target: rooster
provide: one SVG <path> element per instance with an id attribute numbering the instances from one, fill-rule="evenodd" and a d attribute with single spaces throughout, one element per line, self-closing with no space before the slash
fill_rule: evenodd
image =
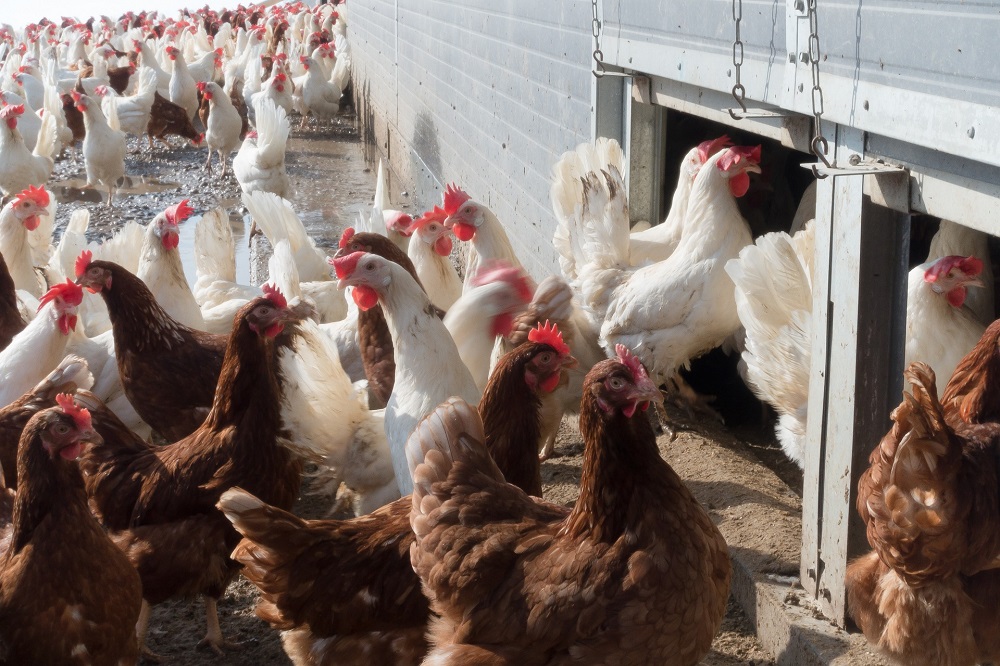
<path id="1" fill-rule="evenodd" d="M 19 485 L 13 511 L 13 534 L 0 563 L 0 640 L 4 645 L 7 664 L 135 663 L 138 657 L 135 626 L 139 614 L 141 591 L 139 576 L 120 550 L 116 548 L 91 513 L 79 467 L 74 463 L 86 444 L 101 441 L 92 426 L 88 410 L 77 407 L 67 393 L 56 397 L 59 406 L 42 410 L 28 420 L 21 437 L 18 454 Z"/>
<path id="2" fill-rule="evenodd" d="M 73 91 L 72 95 L 78 109 L 83 115 L 86 131 L 82 147 L 87 175 L 87 185 L 93 187 L 106 187 L 108 192 L 108 207 L 112 205 L 113 190 L 125 173 L 126 137 L 125 133 L 110 127 L 99 104 L 88 96 Z"/>
<path id="3" fill-rule="evenodd" d="M 652 427 L 641 410 L 663 398 L 636 356 L 619 346 L 616 358 L 601 361 L 586 377 L 580 422 L 585 448 L 580 495 L 572 509 L 531 498 L 506 482 L 484 446 L 484 426 L 477 413 L 460 398 L 451 398 L 420 423 L 407 443 L 406 454 L 415 481 L 410 520 L 415 536 L 410 558 L 438 619 L 427 632 L 431 648 L 425 663 L 446 664 L 491 663 L 651 663 L 693 666 L 706 654 L 725 612 L 731 568 L 726 544 L 714 523 L 669 465 L 660 457 Z"/>
<path id="4" fill-rule="evenodd" d="M 155 217 L 147 226 L 141 252 L 137 276 L 146 284 L 157 303 L 177 322 L 192 329 L 205 330 L 205 321 L 185 276 L 178 249 L 179 239 L 178 225 L 194 213 L 186 198 L 179 203 L 166 209 Z"/>
<path id="5" fill-rule="evenodd" d="M 0 406 L 9 405 L 46 376 L 65 357 L 68 340 L 77 322 L 77 309 L 83 298 L 83 290 L 68 279 L 66 283 L 58 284 L 45 293 L 40 301 L 38 314 L 21 332 L 14 337 L 9 346 L 0 353 Z"/>
<path id="6" fill-rule="evenodd" d="M 1000 641 L 996 629 L 1000 624 L 1000 484 L 1000 424 L 993 420 L 970 426 L 959 417 L 938 401 L 933 370 L 918 362 L 905 372 L 911 389 L 892 415 L 894 425 L 871 454 L 870 467 L 860 478 L 857 508 L 866 524 L 872 552 L 851 562 L 847 570 L 848 610 L 869 641 L 893 661 L 910 666 L 968 666 L 1000 660 Z M 996 353 L 996 332 L 983 336 L 991 356 Z M 963 363 L 981 355 L 979 348 L 967 356 Z M 977 367 L 973 372 L 994 371 L 993 367 Z"/>
<path id="7" fill-rule="evenodd" d="M 204 169 L 210 171 L 211 165 L 212 151 L 216 151 L 222 164 L 221 176 L 226 176 L 229 154 L 239 146 L 241 139 L 242 119 L 229 97 L 216 82 L 199 82 L 196 87 L 204 96 L 208 100 L 210 109 L 206 125 L 205 140 L 208 150 L 208 155 Z"/>
<path id="8" fill-rule="evenodd" d="M 45 292 L 44 281 L 36 271 L 29 233 L 38 229 L 42 216 L 46 214 L 52 200 L 50 193 L 42 187 L 30 186 L 19 193 L 0 210 L 0 250 L 5 260 L 15 288 L 25 291 L 37 298 Z"/>
<path id="9" fill-rule="evenodd" d="M 447 311 L 463 293 L 463 283 L 450 259 L 452 248 L 451 230 L 442 223 L 447 216 L 440 207 L 436 207 L 411 224 L 407 231 L 420 242 L 409 242 L 407 253 L 413 263 L 421 282 L 435 306 Z"/>
<path id="10" fill-rule="evenodd" d="M 386 406 L 385 429 L 391 452 L 396 479 L 402 495 L 412 491 L 412 482 L 402 454 L 406 439 L 418 422 L 438 404 L 449 396 L 458 395 L 469 401 L 478 402 L 479 393 L 469 371 L 462 362 L 455 344 L 417 280 L 400 265 L 370 253 L 356 252 L 336 259 L 334 264 L 340 287 L 353 286 L 351 297 L 363 311 L 380 303 L 392 338 L 396 366 L 393 389 Z"/>
<path id="11" fill-rule="evenodd" d="M 290 129 L 287 116 L 273 101 L 264 98 L 255 101 L 256 130 L 248 134 L 233 161 L 233 171 L 242 191 L 248 193 L 259 191 L 271 192 L 282 198 L 288 198 L 290 194 L 290 184 L 285 167 L 285 157 L 286 145 Z"/>
<path id="12" fill-rule="evenodd" d="M 237 572 L 237 564 L 228 558 L 239 537 L 215 505 L 223 491 L 238 485 L 280 508 L 289 509 L 298 496 L 301 466 L 278 441 L 282 430 L 280 411 L 283 390 L 276 354 L 294 338 L 284 327 L 300 320 L 302 315 L 289 308 L 279 291 L 270 290 L 241 309 L 225 350 L 225 358 L 209 416 L 192 434 L 169 445 L 154 448 L 132 435 L 111 413 L 84 396 L 85 403 L 95 414 L 95 426 L 104 439 L 103 445 L 91 447 L 80 462 L 86 476 L 88 493 L 101 521 L 138 570 L 143 584 L 143 609 L 137 629 L 142 649 L 151 606 L 176 596 L 205 595 L 208 632 L 203 642 L 219 653 L 226 645 L 218 624 L 216 602 Z"/>
<path id="13" fill-rule="evenodd" d="M 107 305 L 111 320 L 118 366 L 125 394 L 142 419 L 169 441 L 175 441 L 190 434 L 202 423 L 212 405 L 228 337 L 193 330 L 174 321 L 155 300 L 149 290 L 139 278 L 113 262 L 92 260 L 92 252 L 82 252 L 76 263 L 77 282 L 93 293 L 99 293 Z"/>
<path id="14" fill-rule="evenodd" d="M 347 521 L 327 520 L 305 521 L 267 505 L 240 489 L 225 492 L 218 504 L 245 538 L 233 554 L 245 566 L 244 573 L 263 592 L 257 613 L 284 633 L 285 650 L 296 664 L 361 664 L 375 662 L 401 665 L 418 664 L 425 653 L 428 605 L 409 560 L 414 535 L 409 525 L 410 497 L 403 498 L 369 515 Z M 488 433 L 485 443 L 506 478 L 529 494 L 541 496 L 539 463 L 533 451 L 538 437 L 537 413 L 540 396 L 560 382 L 565 369 L 575 362 L 556 329 L 535 330 L 526 343 L 500 360 L 480 405 Z M 317 590 L 337 589 L 337 594 L 316 594 Z M 513 409 L 521 417 L 514 422 L 508 417 Z M 381 582 L 377 587 L 369 584 L 375 577 Z"/>
<path id="15" fill-rule="evenodd" d="M 738 210 L 735 198 L 748 190 L 748 173 L 759 172 L 759 148 L 732 147 L 715 153 L 701 168 L 692 186 L 685 226 L 688 230 L 669 259 L 639 268 L 631 267 L 628 260 L 628 207 L 622 175 L 612 164 L 608 170 L 587 172 L 582 190 L 584 199 L 573 219 L 560 220 L 561 235 L 581 239 L 576 263 L 578 275 L 575 285 L 592 323 L 599 327 L 601 344 L 607 351 L 619 344 L 633 350 L 648 367 L 653 381 L 660 383 L 673 378 L 679 368 L 725 341 L 740 326 L 733 293 L 733 283 L 722 267 L 753 241 L 749 228 Z"/>
<path id="16" fill-rule="evenodd" d="M 43 135 L 39 137 L 33 153 L 28 150 L 18 129 L 18 119 L 24 112 L 24 107 L 20 105 L 0 107 L 0 119 L 6 127 L 0 127 L 0 195 L 10 196 L 31 186 L 44 186 L 53 170 L 53 157 L 57 139 L 55 118 L 45 120 L 42 127 Z"/>

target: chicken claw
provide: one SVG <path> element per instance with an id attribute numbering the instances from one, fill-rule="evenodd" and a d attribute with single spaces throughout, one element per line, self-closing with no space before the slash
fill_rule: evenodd
<path id="1" fill-rule="evenodd" d="M 240 643 L 227 641 L 223 638 L 218 617 L 217 604 L 217 600 L 206 596 L 205 601 L 207 632 L 205 637 L 199 642 L 198 647 L 208 646 L 214 652 L 221 657 L 224 653 L 224 650 L 239 650 L 242 646 Z"/>

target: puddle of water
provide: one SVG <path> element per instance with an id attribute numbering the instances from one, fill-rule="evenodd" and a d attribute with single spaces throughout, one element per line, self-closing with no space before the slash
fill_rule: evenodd
<path id="1" fill-rule="evenodd" d="M 87 188 L 86 179 L 69 179 L 48 184 L 48 189 L 54 192 L 57 201 L 61 203 L 74 202 L 101 203 L 106 201 L 106 192 L 102 189 Z M 178 183 L 162 181 L 153 178 L 124 176 L 114 196 L 147 194 L 174 190 L 179 187 Z"/>
<path id="2" fill-rule="evenodd" d="M 247 235 L 250 226 L 249 217 L 234 217 L 231 213 L 230 222 L 235 243 L 236 281 L 240 284 L 251 285 L 250 259 L 250 250 L 247 240 Z M 178 248 L 186 277 L 189 283 L 193 287 L 197 279 L 194 249 L 195 237 L 195 228 L 201 216 L 194 216 L 179 225 L 179 241 Z"/>

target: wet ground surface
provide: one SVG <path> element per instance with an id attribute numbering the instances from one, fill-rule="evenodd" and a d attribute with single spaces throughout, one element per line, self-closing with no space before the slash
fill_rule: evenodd
<path id="1" fill-rule="evenodd" d="M 82 205 L 91 211 L 90 238 L 105 238 L 129 219 L 145 223 L 165 208 L 189 197 L 196 215 L 181 225 L 181 253 L 189 279 L 194 282 L 193 241 L 196 216 L 220 204 L 229 212 L 236 238 L 238 281 L 258 283 L 264 276 L 251 270 L 267 260 L 268 247 L 255 241 L 251 250 L 246 239 L 248 221 L 234 176 L 219 177 L 217 162 L 212 176 L 202 170 L 206 152 L 178 140 L 173 151 L 158 146 L 150 151 L 145 142 L 130 141 L 130 148 L 139 148 L 126 159 L 127 184 L 116 194 L 111 210 L 106 206 L 106 195 L 82 187 L 85 178 L 82 159 L 64 159 L 57 164 L 52 185 L 60 204 L 57 214 L 56 238 L 74 210 Z M 374 165 L 365 164 L 353 118 L 346 116 L 333 123 L 299 129 L 295 119 L 285 161 L 296 192 L 289 199 L 318 245 L 332 253 L 344 228 L 355 223 L 358 212 L 368 214 L 374 192 Z M 224 635 L 241 646 L 220 656 L 195 646 L 205 633 L 204 607 L 200 600 L 176 600 L 154 608 L 148 639 L 149 648 L 165 657 L 167 663 L 195 666 L 222 665 L 290 665 L 277 633 L 253 615 L 257 589 L 241 578 L 232 584 L 218 606 Z M 773 663 L 754 635 L 752 625 L 737 604 L 731 601 L 720 632 L 703 664 L 711 666 L 762 666 Z M 561 504 L 574 501 L 578 492 L 582 446 L 576 427 L 566 419 L 557 446 L 557 456 L 542 466 L 545 496 Z M 784 458 L 764 426 L 739 435 L 743 445 L 778 468 Z M 683 479 L 697 479 L 714 465 L 710 455 L 670 456 L 665 442 L 660 447 Z M 310 495 L 308 481 L 295 511 L 306 518 L 323 517 L 331 500 Z M 766 548 L 797 553 L 796 534 L 780 532 Z M 712 448 L 719 435 L 688 433 L 679 439 L 691 446 Z M 718 498 L 695 491 L 717 520 L 725 519 L 713 509 Z M 392 206 L 414 212 L 404 196 L 394 196 Z M 753 524 L 752 509 L 742 509 L 741 519 Z M 795 472 L 786 469 L 788 480 L 795 485 Z"/>

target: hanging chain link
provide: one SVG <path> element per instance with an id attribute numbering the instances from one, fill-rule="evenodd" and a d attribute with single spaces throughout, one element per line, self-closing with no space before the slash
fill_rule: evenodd
<path id="1" fill-rule="evenodd" d="M 818 32 L 817 0 L 809 0 L 807 5 L 810 29 L 808 45 L 812 76 L 811 102 L 814 119 L 814 129 L 810 147 L 814 155 L 828 167 L 833 166 L 827 157 L 828 147 L 828 140 L 823 136 L 821 120 L 824 110 L 823 92 L 819 81 L 819 62 L 821 57 Z M 813 172 L 818 179 L 827 177 L 819 173 L 814 165 Z"/>
<path id="2" fill-rule="evenodd" d="M 744 58 L 744 45 L 741 38 L 742 0 L 733 0 L 733 17 L 735 24 L 736 35 L 733 44 L 733 63 L 735 70 L 735 83 L 732 89 L 732 94 L 738 104 L 744 113 L 748 110 L 745 101 L 745 88 L 741 82 L 741 68 Z M 733 119 L 740 120 L 742 116 L 737 116 L 733 109 L 729 109 L 729 113 Z"/>
<path id="3" fill-rule="evenodd" d="M 593 58 L 595 62 L 595 68 L 592 72 L 596 78 L 602 78 L 605 74 L 605 67 L 603 62 L 604 54 L 600 47 L 600 41 L 601 23 L 598 14 L 598 0 L 592 0 L 592 33 L 594 40 L 594 45 Z"/>

